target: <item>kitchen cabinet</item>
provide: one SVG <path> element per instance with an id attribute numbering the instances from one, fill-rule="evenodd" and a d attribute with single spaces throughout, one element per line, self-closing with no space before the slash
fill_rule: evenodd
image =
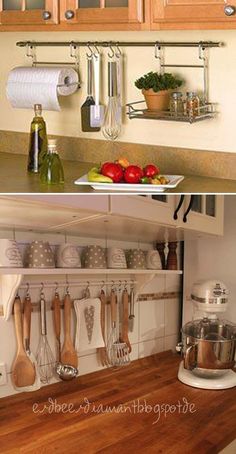
<path id="1" fill-rule="evenodd" d="M 58 23 L 59 15 L 59 0 L 2 0 L 0 3 L 0 24 L 8 26 L 21 25 L 52 25 Z"/>
<path id="2" fill-rule="evenodd" d="M 137 29 L 143 23 L 144 19 L 143 0 L 62 0 L 60 3 L 61 7 L 60 16 L 62 23 L 73 24 L 77 24 L 87 30 L 94 30 L 98 29 L 99 24 L 102 26 L 102 30 L 112 30 L 116 24 L 120 24 L 120 29 Z"/>
<path id="3" fill-rule="evenodd" d="M 179 197 L 171 195 L 160 195 L 142 195 L 122 196 L 122 203 L 119 196 L 110 196 L 110 212 L 113 214 L 130 217 L 147 221 L 159 223 L 163 225 L 175 226 L 176 224 L 173 216 L 177 202 Z"/>
<path id="4" fill-rule="evenodd" d="M 112 214 L 117 214 L 123 216 L 149 221 L 183 230 L 216 235 L 223 235 L 224 211 L 224 197 L 219 195 L 196 195 L 193 197 L 192 208 L 187 215 L 185 220 L 185 216 L 190 205 L 191 196 L 185 196 L 161 195 L 154 195 L 142 196 L 122 196 L 122 202 L 118 196 L 111 196 L 110 209 Z"/>
<path id="5" fill-rule="evenodd" d="M 188 231 L 190 230 L 208 234 L 223 235 L 224 227 L 224 197 L 216 195 L 193 195 L 191 201 L 191 196 L 185 196 L 183 204 L 183 207 L 180 212 L 179 220 L 179 227 L 181 227 Z M 184 215 L 187 211 L 191 203 L 192 207 L 187 216 L 186 222 L 184 222 Z"/>
<path id="6" fill-rule="evenodd" d="M 236 2 L 235 0 L 228 2 L 224 0 L 167 0 L 152 0 L 151 7 L 151 29 L 207 29 L 236 28 Z"/>

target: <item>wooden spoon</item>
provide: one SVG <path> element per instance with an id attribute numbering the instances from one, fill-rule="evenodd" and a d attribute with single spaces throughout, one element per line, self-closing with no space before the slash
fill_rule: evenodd
<path id="1" fill-rule="evenodd" d="M 126 343 L 128 348 L 129 353 L 130 353 L 132 349 L 129 339 L 128 335 L 129 321 L 129 298 L 127 290 L 124 290 L 122 296 L 123 313 L 122 328 L 122 341 Z"/>
<path id="2" fill-rule="evenodd" d="M 36 377 L 36 373 L 35 368 L 26 353 L 24 349 L 23 340 L 22 319 L 21 308 L 21 302 L 19 297 L 16 297 L 14 304 L 14 311 L 15 327 L 17 343 L 18 348 L 17 349 L 17 353 L 12 368 L 12 380 L 15 386 L 21 388 L 19 387 L 24 387 L 33 385 L 35 381 Z"/>
<path id="3" fill-rule="evenodd" d="M 69 294 L 66 294 L 65 298 L 64 299 L 64 329 L 65 333 L 64 338 L 64 342 L 61 354 L 61 360 L 62 364 L 64 364 L 72 366 L 76 368 L 78 368 L 78 359 L 71 337 L 71 308 L 72 302 Z"/>

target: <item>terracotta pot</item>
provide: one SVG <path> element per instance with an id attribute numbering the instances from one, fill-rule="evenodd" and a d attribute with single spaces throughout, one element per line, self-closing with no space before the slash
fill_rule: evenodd
<path id="1" fill-rule="evenodd" d="M 154 92 L 152 89 L 146 90 L 143 89 L 142 92 L 145 98 L 146 103 L 149 110 L 153 110 L 164 111 L 168 110 L 169 106 L 171 90 L 163 90 L 158 92 Z"/>

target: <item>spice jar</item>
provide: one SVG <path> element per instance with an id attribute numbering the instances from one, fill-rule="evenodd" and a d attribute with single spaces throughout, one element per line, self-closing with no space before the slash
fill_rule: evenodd
<path id="1" fill-rule="evenodd" d="M 189 117 L 194 117 L 199 115 L 200 109 L 200 102 L 199 98 L 195 92 L 187 92 L 186 105 L 186 112 Z"/>
<path id="2" fill-rule="evenodd" d="M 170 111 L 172 115 L 177 116 L 179 115 L 177 114 L 183 114 L 184 110 L 184 107 L 183 96 L 181 92 L 173 92 L 171 96 L 170 105 Z"/>

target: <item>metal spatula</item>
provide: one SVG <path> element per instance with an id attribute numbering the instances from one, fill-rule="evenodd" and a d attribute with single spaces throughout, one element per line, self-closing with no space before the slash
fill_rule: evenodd
<path id="1" fill-rule="evenodd" d="M 94 53 L 92 57 L 93 64 L 94 70 L 94 92 L 95 104 L 90 106 L 90 126 L 93 128 L 99 128 L 102 126 L 104 119 L 104 106 L 100 104 L 100 99 L 101 77 L 101 57 L 100 53 Z"/>
<path id="2" fill-rule="evenodd" d="M 91 111 L 90 107 L 96 104 L 95 103 L 93 96 L 93 63 L 92 58 L 91 56 L 87 56 L 87 97 L 84 103 L 81 107 L 81 115 L 82 131 L 85 132 L 95 132 L 100 130 L 100 128 L 98 127 L 92 127 L 91 124 Z"/>

